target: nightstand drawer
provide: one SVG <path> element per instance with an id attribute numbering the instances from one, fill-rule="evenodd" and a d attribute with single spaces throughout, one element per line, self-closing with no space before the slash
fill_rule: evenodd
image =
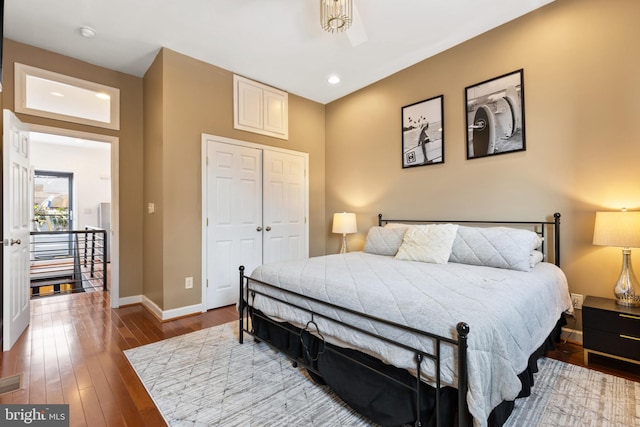
<path id="1" fill-rule="evenodd" d="M 622 333 L 603 332 L 596 329 L 593 329 L 583 335 L 584 343 L 584 348 L 607 353 L 627 358 L 636 360 L 640 359 L 640 338 Z"/>
<path id="2" fill-rule="evenodd" d="M 629 335 L 640 338 L 640 315 L 601 310 L 588 307 L 583 307 L 583 329 L 593 329 L 621 334 Z"/>

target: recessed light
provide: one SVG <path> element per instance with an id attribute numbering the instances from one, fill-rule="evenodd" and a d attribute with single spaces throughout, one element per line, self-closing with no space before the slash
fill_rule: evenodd
<path id="1" fill-rule="evenodd" d="M 92 28 L 87 26 L 83 26 L 79 28 L 79 31 L 82 36 L 86 38 L 94 38 L 96 34 L 96 31 Z"/>
<path id="2" fill-rule="evenodd" d="M 339 76 L 335 75 L 330 75 L 328 79 L 328 83 L 332 84 L 336 84 L 340 82 L 341 80 Z"/>

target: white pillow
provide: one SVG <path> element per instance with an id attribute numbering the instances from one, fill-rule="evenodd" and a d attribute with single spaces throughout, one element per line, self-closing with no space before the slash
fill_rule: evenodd
<path id="1" fill-rule="evenodd" d="M 427 225 L 414 225 L 408 228 L 406 232 L 402 243 L 395 257 L 397 259 L 418 261 L 442 264 L 447 263 L 451 254 L 452 246 L 456 236 L 458 225 L 452 224 L 429 224 Z"/>
<path id="2" fill-rule="evenodd" d="M 380 255 L 393 256 L 396 254 L 403 241 L 403 238 L 408 227 L 393 227 L 389 228 L 381 227 L 372 227 L 368 233 L 363 251 L 368 253 Z"/>
<path id="3" fill-rule="evenodd" d="M 460 226 L 455 239 L 449 261 L 459 263 L 525 271 L 529 271 L 534 263 L 535 265 L 534 250 L 541 246 L 542 241 L 539 235 L 533 231 L 506 227 L 476 227 Z"/>
<path id="4" fill-rule="evenodd" d="M 388 229 L 395 228 L 402 228 L 407 229 L 411 226 L 409 224 L 399 223 L 388 223 L 383 227 Z"/>
<path id="5" fill-rule="evenodd" d="M 537 250 L 533 250 L 530 257 L 530 267 L 535 267 L 538 263 L 542 262 L 544 258 L 544 254 L 541 251 Z"/>

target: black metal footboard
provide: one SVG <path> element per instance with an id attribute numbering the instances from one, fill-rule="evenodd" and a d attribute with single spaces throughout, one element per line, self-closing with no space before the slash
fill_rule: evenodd
<path id="1" fill-rule="evenodd" d="M 458 409 L 457 417 L 459 426 L 466 426 L 470 424 L 466 398 L 468 386 L 467 375 L 467 340 L 470 327 L 462 321 L 456 325 L 458 340 L 409 327 L 303 295 L 245 276 L 244 266 L 240 266 L 239 271 L 240 296 L 239 301 L 239 343 L 243 343 L 245 333 L 279 351 L 281 350 L 256 334 L 253 327 L 257 318 L 284 329 L 291 333 L 298 333 L 284 324 L 274 321 L 253 308 L 254 298 L 259 295 L 308 313 L 309 320 L 299 333 L 311 333 L 322 340 L 321 348 L 313 354 L 309 354 L 309 349 L 305 347 L 308 358 L 295 358 L 283 352 L 295 364 L 300 364 L 310 371 L 321 375 L 309 361 L 313 361 L 323 352 L 330 351 L 396 383 L 411 390 L 415 393 L 416 420 L 414 425 L 421 426 L 421 395 L 425 377 L 421 370 L 421 362 L 426 358 L 432 359 L 436 367 L 435 379 L 431 378 L 435 388 L 435 418 L 437 427 L 441 425 L 441 413 L 440 390 L 443 386 L 441 382 L 441 348 L 443 344 L 457 346 L 457 361 L 458 387 L 457 391 Z M 414 353 L 416 366 L 416 376 L 414 385 L 408 385 L 380 370 L 354 359 L 343 353 L 333 350 L 331 346 L 326 344 L 315 320 L 319 318 L 327 320 Z M 430 339 L 435 343 L 433 353 L 429 353 L 386 337 L 344 322 L 338 319 L 271 295 L 261 289 L 255 288 L 256 283 L 260 288 L 274 289 L 291 296 L 299 297 L 325 308 L 360 317 L 376 323 L 400 329 Z"/>

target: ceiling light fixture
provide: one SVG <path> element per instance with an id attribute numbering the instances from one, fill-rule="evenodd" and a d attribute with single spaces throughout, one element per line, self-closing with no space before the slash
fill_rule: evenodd
<path id="1" fill-rule="evenodd" d="M 332 75 L 328 77 L 328 83 L 333 84 L 338 84 L 341 80 L 339 76 L 335 75 Z"/>
<path id="2" fill-rule="evenodd" d="M 346 30 L 351 26 L 353 14 L 353 9 L 352 0 L 320 0 L 320 20 L 322 28 L 326 31 L 331 32 L 341 32 Z"/>
<path id="3" fill-rule="evenodd" d="M 86 38 L 94 38 L 96 34 L 96 31 L 92 28 L 87 26 L 83 26 L 79 28 L 79 31 L 82 36 Z"/>

